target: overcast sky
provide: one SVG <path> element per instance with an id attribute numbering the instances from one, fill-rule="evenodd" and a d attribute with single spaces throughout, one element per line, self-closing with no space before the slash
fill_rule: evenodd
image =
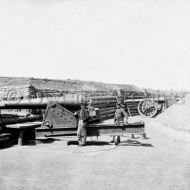
<path id="1" fill-rule="evenodd" d="M 59 79 L 71 79 L 90 80 L 103 82 L 116 83 L 133 84 L 142 87 L 158 89 L 190 89 L 190 1 L 154 0 L 65 0 L 0 0 L 0 76 L 18 76 Z"/>

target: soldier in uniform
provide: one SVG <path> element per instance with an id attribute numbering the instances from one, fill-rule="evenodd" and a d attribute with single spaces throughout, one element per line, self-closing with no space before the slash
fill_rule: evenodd
<path id="1" fill-rule="evenodd" d="M 114 123 L 118 125 L 123 125 L 128 123 L 128 116 L 125 110 L 124 109 L 125 106 L 119 103 L 117 104 L 116 105 L 116 110 L 114 116 Z M 116 141 L 119 142 L 120 142 L 120 136 L 117 136 L 117 140 Z M 115 136 L 113 136 L 113 141 L 111 142 L 114 142 L 115 140 Z M 125 118 L 125 122 L 124 120 Z"/>
<path id="2" fill-rule="evenodd" d="M 114 117 L 114 122 L 119 125 L 123 125 L 124 123 L 124 117 L 126 119 L 125 122 L 125 124 L 127 124 L 128 116 L 125 110 L 124 109 L 124 105 L 120 104 L 117 104 L 116 107 L 116 109 Z"/>
<path id="3" fill-rule="evenodd" d="M 85 146 L 86 144 L 86 129 L 88 126 L 88 122 L 89 118 L 90 118 L 88 109 L 86 109 L 86 105 L 85 103 L 81 103 L 81 109 L 79 111 L 75 112 L 75 116 L 79 117 L 78 118 L 78 125 L 77 134 L 79 146 Z"/>

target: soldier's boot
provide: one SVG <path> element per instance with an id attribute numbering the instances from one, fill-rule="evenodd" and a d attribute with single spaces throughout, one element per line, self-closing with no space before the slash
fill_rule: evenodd
<path id="1" fill-rule="evenodd" d="M 81 146 L 85 146 L 86 144 L 86 136 L 83 136 L 81 139 Z"/>
<path id="2" fill-rule="evenodd" d="M 78 146 L 82 146 L 82 139 L 79 135 L 78 138 Z"/>

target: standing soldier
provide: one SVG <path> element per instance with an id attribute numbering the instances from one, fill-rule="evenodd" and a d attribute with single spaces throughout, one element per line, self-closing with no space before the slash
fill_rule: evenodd
<path id="1" fill-rule="evenodd" d="M 124 105 L 123 105 L 119 103 L 117 104 L 116 105 L 116 109 L 114 117 L 114 123 L 118 125 L 123 125 L 128 123 L 128 116 L 125 110 L 124 109 Z M 116 143 L 119 143 L 120 141 L 120 136 L 117 136 Z M 113 136 L 113 140 L 112 142 L 116 141 L 115 140 L 115 136 Z M 125 118 L 125 122 L 124 120 Z"/>
<path id="2" fill-rule="evenodd" d="M 79 119 L 78 121 L 78 125 L 77 134 L 79 146 L 85 146 L 86 144 L 86 136 L 87 134 L 86 129 L 88 126 L 88 122 L 89 118 L 90 118 L 88 109 L 86 109 L 86 105 L 85 103 L 81 103 L 81 109 L 79 111 L 75 112 L 75 114 L 78 118 Z"/>

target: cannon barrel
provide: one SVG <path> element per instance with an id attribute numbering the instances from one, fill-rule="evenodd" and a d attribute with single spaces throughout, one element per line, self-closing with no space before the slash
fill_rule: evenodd
<path id="1" fill-rule="evenodd" d="M 36 108 L 41 109 L 45 109 L 50 102 L 53 102 L 58 103 L 63 106 L 67 108 L 76 108 L 80 107 L 80 104 L 85 101 L 85 97 L 80 95 L 63 95 L 65 96 L 57 97 L 49 97 L 41 98 L 25 99 L 6 101 L 4 101 L 0 102 L 0 109 L 31 109 Z"/>

